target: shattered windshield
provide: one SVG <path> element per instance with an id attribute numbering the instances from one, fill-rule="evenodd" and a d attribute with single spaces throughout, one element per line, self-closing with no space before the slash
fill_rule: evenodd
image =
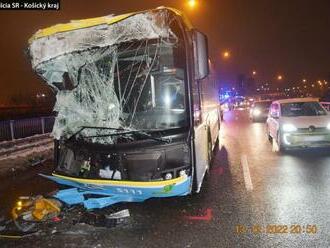
<path id="1" fill-rule="evenodd" d="M 188 126 L 185 78 L 185 49 L 180 28 L 177 22 L 169 22 L 170 30 L 167 26 L 165 37 L 156 37 L 152 39 L 144 39 L 120 42 L 107 46 L 92 46 L 87 49 L 66 53 L 43 62 L 38 66 L 37 71 L 47 82 L 58 89 L 56 106 L 54 110 L 58 113 L 52 134 L 58 139 L 62 137 L 68 138 L 83 126 L 122 128 L 130 130 L 157 130 L 184 127 Z M 80 136 L 100 136 L 100 138 L 94 138 L 92 142 L 109 143 L 115 142 L 110 136 L 106 137 L 110 130 L 98 129 L 89 129 L 81 131 Z"/>
<path id="2" fill-rule="evenodd" d="M 116 94 L 118 97 L 122 120 L 125 126 L 140 129 L 161 129 L 175 127 L 182 127 L 187 125 L 185 110 L 186 106 L 185 102 L 184 65 L 184 60 L 176 54 L 174 45 L 156 43 L 148 45 L 148 42 L 141 42 L 139 50 L 133 49 L 126 51 L 119 55 L 115 70 L 114 85 Z"/>

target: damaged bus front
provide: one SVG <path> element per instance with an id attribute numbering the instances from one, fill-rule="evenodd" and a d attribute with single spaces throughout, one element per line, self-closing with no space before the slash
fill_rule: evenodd
<path id="1" fill-rule="evenodd" d="M 52 134 L 55 140 L 55 159 L 56 167 L 52 176 L 45 176 L 70 188 L 58 192 L 56 197 L 69 204 L 83 203 L 86 208 L 101 208 L 120 201 L 141 201 L 153 197 L 183 196 L 199 189 L 208 166 L 207 155 L 205 160 L 199 164 L 200 158 L 196 158 L 196 129 L 194 113 L 193 85 L 208 75 L 207 45 L 205 36 L 193 29 L 181 13 L 176 10 L 167 8 L 158 9 L 118 16 L 111 16 L 75 21 L 40 30 L 31 38 L 29 50 L 33 68 L 56 92 L 57 101 L 54 109 L 57 114 Z M 215 138 L 214 134 L 206 140 L 205 146 L 214 144 Z M 208 121 L 206 128 L 213 130 Z M 205 148 L 205 155 L 212 148 Z"/>

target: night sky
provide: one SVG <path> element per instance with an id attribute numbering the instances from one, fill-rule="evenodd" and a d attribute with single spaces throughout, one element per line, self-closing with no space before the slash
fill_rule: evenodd
<path id="1" fill-rule="evenodd" d="M 81 19 L 112 14 L 118 14 L 161 6 L 171 6 L 185 11 L 195 27 L 204 32 L 208 35 L 210 44 L 210 56 L 216 66 L 218 78 L 221 84 L 234 83 L 239 73 L 251 74 L 254 69 L 258 72 L 257 81 L 273 81 L 277 74 L 283 74 L 286 82 L 290 82 L 304 78 L 310 80 L 329 79 L 330 73 L 330 0 L 324 0 L 208 0 L 199 0 L 198 6 L 193 10 L 189 9 L 185 0 L 169 1 L 145 0 L 115 0 L 61 0 L 61 11 L 0 11 L 1 34 L 0 43 L 1 58 L 0 63 L 0 103 L 15 94 L 30 95 L 41 92 L 43 83 L 32 71 L 28 60 L 24 52 L 28 40 L 38 29 L 59 23 L 67 22 L 73 19 Z M 230 60 L 222 60 L 221 53 L 227 49 L 231 52 Z"/>

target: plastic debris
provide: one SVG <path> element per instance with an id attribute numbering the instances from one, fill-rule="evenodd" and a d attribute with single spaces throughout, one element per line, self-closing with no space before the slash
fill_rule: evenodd
<path id="1" fill-rule="evenodd" d="M 111 219 L 117 219 L 130 217 L 130 214 L 128 209 L 124 209 L 126 210 L 117 211 L 119 212 L 113 213 L 111 214 L 106 216 L 106 218 Z"/>
<path id="2" fill-rule="evenodd" d="M 79 222 L 98 227 L 104 227 L 111 228 L 115 227 L 120 224 L 123 224 L 128 217 L 130 217 L 129 209 L 125 209 L 108 215 L 104 214 L 99 214 L 91 212 L 86 212 L 81 219 Z"/>
<path id="3" fill-rule="evenodd" d="M 12 239 L 17 239 L 32 235 L 37 233 L 38 232 L 35 228 L 34 230 L 35 224 L 36 223 L 25 223 L 21 224 L 17 222 L 12 219 L 6 219 L 2 217 L 0 219 L 0 240 L 1 238 Z"/>
<path id="4" fill-rule="evenodd" d="M 31 166 L 33 167 L 44 163 L 47 159 L 46 159 L 42 156 L 37 156 L 28 160 Z"/>
<path id="5" fill-rule="evenodd" d="M 52 218 L 52 221 L 55 222 L 60 222 L 61 220 L 62 219 L 56 216 Z"/>
<path id="6" fill-rule="evenodd" d="M 58 200 L 49 198 L 49 199 L 45 198 L 42 196 L 35 197 L 20 197 L 16 204 L 12 210 L 12 216 L 15 221 L 19 219 L 26 221 L 43 221 L 57 216 L 61 212 L 61 208 L 62 204 Z"/>

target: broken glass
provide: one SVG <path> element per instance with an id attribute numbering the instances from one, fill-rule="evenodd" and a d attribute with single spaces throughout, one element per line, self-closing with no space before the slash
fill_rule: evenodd
<path id="1" fill-rule="evenodd" d="M 34 69 L 43 79 L 57 91 L 57 100 L 54 110 L 58 112 L 52 133 L 55 139 L 67 139 L 78 133 L 79 138 L 89 137 L 92 143 L 115 144 L 118 135 L 110 135 L 120 132 L 116 129 L 123 129 L 132 131 L 143 130 L 146 138 L 146 131 L 183 127 L 188 125 L 186 112 L 187 104 L 186 94 L 185 51 L 182 32 L 177 15 L 165 9 L 137 14 L 111 25 L 104 24 L 82 29 L 59 33 L 34 40 L 30 46 L 31 61 Z M 94 127 L 81 130 L 82 127 Z"/>

